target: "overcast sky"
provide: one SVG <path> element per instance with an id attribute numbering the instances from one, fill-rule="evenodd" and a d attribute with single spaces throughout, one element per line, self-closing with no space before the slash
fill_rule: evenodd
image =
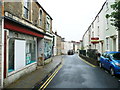
<path id="1" fill-rule="evenodd" d="M 101 8 L 103 4 L 106 0 L 38 0 L 40 4 L 50 15 L 53 19 L 53 31 L 57 31 L 57 33 L 61 36 L 65 38 L 65 40 L 70 41 L 72 40 L 77 41 L 81 40 L 83 35 L 91 23 L 94 19 L 97 14 Z"/>

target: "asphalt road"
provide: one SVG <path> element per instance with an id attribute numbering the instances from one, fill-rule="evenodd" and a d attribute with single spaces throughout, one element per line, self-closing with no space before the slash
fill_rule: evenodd
<path id="1" fill-rule="evenodd" d="M 63 63 L 63 67 L 62 67 L 53 79 L 49 84 L 47 87 L 48 88 L 118 88 L 120 87 L 120 83 L 119 80 L 120 78 L 118 78 L 112 76 L 104 70 L 99 68 L 100 67 L 93 67 L 83 61 L 79 58 L 77 54 L 73 55 L 67 55 L 63 57 L 64 61 Z"/>

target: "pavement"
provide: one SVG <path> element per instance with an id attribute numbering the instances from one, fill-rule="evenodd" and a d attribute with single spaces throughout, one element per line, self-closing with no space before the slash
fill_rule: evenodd
<path id="1" fill-rule="evenodd" d="M 31 73 L 28 74 L 23 76 L 15 82 L 4 88 L 34 88 L 36 84 L 42 82 L 42 80 L 46 78 L 50 73 L 51 72 L 62 63 L 62 56 L 54 56 L 53 58 L 52 56 L 52 61 L 50 63 L 43 66 L 38 66 L 36 70 Z"/>

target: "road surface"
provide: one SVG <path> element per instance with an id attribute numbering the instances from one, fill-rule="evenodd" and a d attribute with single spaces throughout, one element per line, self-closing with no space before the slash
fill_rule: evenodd
<path id="1" fill-rule="evenodd" d="M 76 54 L 72 55 L 67 55 L 63 57 L 63 65 L 62 67 L 56 75 L 48 85 L 46 88 L 118 88 L 120 87 L 120 83 L 119 80 L 120 78 L 118 78 L 112 76 L 107 72 L 105 70 L 101 69 L 98 67 L 97 66 L 95 67 L 91 65 L 88 65 L 90 64 L 85 62 Z"/>

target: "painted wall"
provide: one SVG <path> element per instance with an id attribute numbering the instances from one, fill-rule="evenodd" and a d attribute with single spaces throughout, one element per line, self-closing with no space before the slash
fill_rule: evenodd
<path id="1" fill-rule="evenodd" d="M 104 49 L 107 51 L 114 51 L 113 47 L 114 45 L 115 43 L 116 45 L 116 51 L 118 51 L 118 43 L 117 45 L 118 41 L 118 37 L 116 36 L 118 36 L 118 32 L 115 28 L 115 27 L 111 25 L 111 23 L 110 18 L 108 19 L 106 19 L 106 26 L 105 39 L 107 38 L 108 38 L 108 42 L 109 46 L 107 50 L 107 48 Z M 109 6 L 111 5 L 116 1 L 114 0 L 107 0 L 108 8 L 106 11 L 106 14 L 110 14 L 112 11 L 111 7 Z M 114 37 L 116 39 L 116 43 L 113 42 Z M 106 42 L 105 46 L 107 47 L 107 41 L 105 40 L 105 44 Z M 108 22 L 108 23 L 107 24 L 107 22 Z"/>
<path id="2" fill-rule="evenodd" d="M 64 54 L 67 54 L 68 50 L 73 50 L 73 43 L 69 42 L 64 42 Z"/>
<path id="3" fill-rule="evenodd" d="M 57 41 L 57 37 L 53 32 L 54 38 L 54 47 L 53 54 L 54 56 L 57 55 L 57 47 L 56 49 Z"/>
<path id="4" fill-rule="evenodd" d="M 57 36 L 56 39 L 57 37 L 56 42 L 56 51 L 57 55 L 61 55 L 61 37 L 57 35 L 55 36 Z"/>
<path id="5" fill-rule="evenodd" d="M 2 17 L 3 15 L 2 16 L 3 11 L 2 13 L 3 8 L 2 10 L 2 5 L 4 5 L 4 2 L 3 4 L 1 0 L 0 2 L 0 88 L 3 88 L 3 69 L 4 65 L 3 67 L 4 61 L 3 63 L 4 57 L 4 32 L 3 27 L 4 21 Z"/>
<path id="6" fill-rule="evenodd" d="M 2 68 L 2 24 L 1 11 L 1 4 L 0 7 L 0 88 L 2 88 L 2 70 L 1 72 Z"/>
<path id="7" fill-rule="evenodd" d="M 85 33 L 83 37 L 83 44 L 84 50 L 90 49 L 89 48 L 89 28 Z"/>
<path id="8" fill-rule="evenodd" d="M 94 20 L 91 24 L 87 31 L 85 33 L 83 37 L 83 41 L 84 49 L 86 50 L 90 47 L 87 45 L 91 44 L 91 49 L 98 49 L 99 52 L 102 53 L 106 51 L 118 51 L 118 32 L 115 28 L 115 27 L 111 25 L 111 23 L 110 19 L 108 19 L 106 18 L 106 14 L 110 14 L 113 11 L 110 6 L 111 5 L 116 1 L 114 0 L 107 0 L 103 5 L 101 9 L 97 15 Z M 99 41 L 101 42 L 94 44 L 90 43 L 89 40 L 92 37 L 99 37 Z"/>
<path id="9" fill-rule="evenodd" d="M 37 42 L 38 46 L 37 44 L 38 50 L 37 48 L 38 52 L 39 53 L 37 53 L 39 58 L 40 57 L 42 56 L 40 55 L 44 53 L 44 39 L 39 38 L 38 37 Z"/>

